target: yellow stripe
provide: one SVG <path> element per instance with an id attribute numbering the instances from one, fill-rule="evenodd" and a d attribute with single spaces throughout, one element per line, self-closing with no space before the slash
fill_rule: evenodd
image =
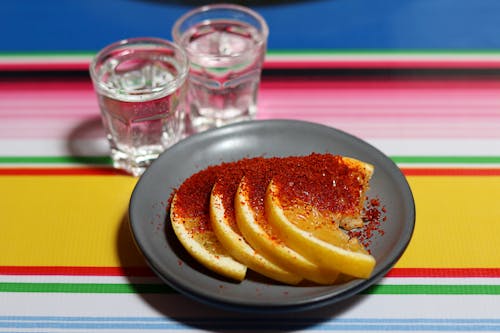
<path id="1" fill-rule="evenodd" d="M 500 177 L 494 176 L 463 177 L 459 176 L 416 176 L 408 178 L 415 198 L 417 216 L 415 232 L 409 247 L 396 267 L 463 268 L 484 267 L 482 268 L 500 267 L 500 256 L 498 252 L 498 243 L 500 232 Z"/>
<path id="2" fill-rule="evenodd" d="M 132 241 L 127 224 L 127 210 L 130 196 L 136 181 L 133 177 L 121 176 L 4 176 L 0 178 L 0 220 L 2 225 L 0 235 L 0 265 L 97 266 L 144 265 Z"/>
<path id="3" fill-rule="evenodd" d="M 131 238 L 127 223 L 127 208 L 136 178 L 123 176 L 0 176 L 0 265 L 67 266 L 132 266 L 145 265 Z M 500 267 L 500 256 L 497 249 L 497 242 L 500 231 L 500 206 L 497 201 L 500 196 L 500 177 L 408 176 L 416 200 L 417 214 L 416 229 L 411 243 L 396 267 L 460 268 L 465 267 Z"/>

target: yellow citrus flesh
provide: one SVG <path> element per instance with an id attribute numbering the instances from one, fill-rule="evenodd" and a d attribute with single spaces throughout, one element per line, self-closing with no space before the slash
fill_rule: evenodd
<path id="1" fill-rule="evenodd" d="M 269 278 L 288 284 L 296 285 L 303 279 L 298 275 L 293 273 L 280 266 L 263 255 L 249 244 L 241 233 L 236 223 L 234 213 L 229 211 L 228 207 L 224 207 L 222 195 L 218 193 L 217 186 L 224 186 L 216 182 L 214 186 L 210 199 L 210 219 L 212 226 L 217 238 L 227 251 L 236 259 L 253 270 Z"/>
<path id="2" fill-rule="evenodd" d="M 290 248 L 279 238 L 278 234 L 267 221 L 265 214 L 253 205 L 248 189 L 248 182 L 252 181 L 244 176 L 238 187 L 235 200 L 235 206 L 236 220 L 239 228 L 245 239 L 251 246 L 276 262 L 282 267 L 313 282 L 320 284 L 333 284 L 338 276 L 338 271 L 326 267 L 322 267 L 312 262 L 299 253 Z M 255 198 L 258 199 L 264 200 L 264 198 Z"/>
<path id="3" fill-rule="evenodd" d="M 362 226 L 361 213 L 369 180 L 373 172 L 373 166 L 351 158 L 330 155 L 312 154 L 306 157 L 294 157 L 283 160 L 275 158 L 269 160 L 262 158 L 245 159 L 208 168 L 188 178 L 177 191 L 171 202 L 170 216 L 173 229 L 180 242 L 193 257 L 211 271 L 241 282 L 245 277 L 247 267 L 274 280 L 293 285 L 305 279 L 321 284 L 341 283 L 353 277 L 364 278 L 369 277 L 375 265 L 375 260 L 356 238 L 350 238 L 345 231 Z M 254 186 L 250 192 L 245 186 L 250 183 Z"/>
<path id="4" fill-rule="evenodd" d="M 268 186 L 265 198 L 265 206 L 267 219 L 280 234 L 281 239 L 290 247 L 308 259 L 320 266 L 328 266 L 340 272 L 354 277 L 363 278 L 369 277 L 376 263 L 374 257 L 368 254 L 358 242 L 350 241 L 336 223 L 331 223 L 332 216 L 323 215 L 306 203 L 288 207 L 282 204 L 277 186 L 271 181 Z"/>
<path id="5" fill-rule="evenodd" d="M 174 196 L 171 205 L 170 214 L 172 226 L 175 233 L 180 242 L 190 255 L 207 268 L 217 273 L 234 280 L 241 281 L 245 278 L 247 267 L 233 258 L 219 241 L 214 231 L 200 226 L 210 222 L 202 220 L 209 217 L 197 216 L 190 216 L 181 212 L 176 209 L 176 196 Z"/>
<path id="6" fill-rule="evenodd" d="M 361 198 L 360 199 L 358 208 L 358 212 L 361 212 L 365 198 L 365 194 L 368 187 L 368 180 L 372 177 L 374 170 L 374 166 L 370 164 L 360 161 L 356 159 L 343 156 L 342 160 L 348 167 L 354 170 L 360 170 L 365 176 L 366 182 L 364 191 L 360 194 Z M 363 223 L 359 213 L 355 215 L 350 215 L 338 216 L 338 221 L 341 227 L 346 228 L 344 229 L 349 230 L 362 227 Z"/>

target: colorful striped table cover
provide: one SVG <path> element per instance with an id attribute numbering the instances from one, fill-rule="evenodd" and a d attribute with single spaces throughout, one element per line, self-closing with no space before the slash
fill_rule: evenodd
<path id="1" fill-rule="evenodd" d="M 391 271 L 376 285 L 347 301 L 312 311 L 289 314 L 261 315 L 228 312 L 195 302 L 167 287 L 149 270 L 134 244 L 127 223 L 127 209 L 131 192 L 137 180 L 111 168 L 95 96 L 87 73 L 88 57 L 59 55 L 48 62 L 43 56 L 31 56 L 29 64 L 15 57 L 0 59 L 0 199 L 0 332 L 85 332 L 312 331 L 397 331 L 500 331 L 500 255 L 498 251 L 500 228 L 500 83 L 497 58 L 486 56 L 375 55 L 367 53 L 360 58 L 316 53 L 271 54 L 266 64 L 259 96 L 259 119 L 288 118 L 322 123 L 357 135 L 382 150 L 398 164 L 408 179 L 416 200 L 417 216 L 415 233 L 407 250 Z"/>

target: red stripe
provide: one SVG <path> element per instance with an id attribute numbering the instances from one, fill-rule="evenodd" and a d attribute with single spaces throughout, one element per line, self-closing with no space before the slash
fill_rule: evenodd
<path id="1" fill-rule="evenodd" d="M 152 276 L 155 274 L 147 267 L 91 267 L 69 266 L 0 266 L 0 275 L 56 275 L 79 276 Z"/>
<path id="2" fill-rule="evenodd" d="M 149 268 L 144 266 L 134 267 L 91 267 L 69 266 L 0 266 L 0 275 L 55 275 L 78 276 L 153 276 L 155 275 Z M 394 268 L 385 276 L 391 278 L 452 278 L 500 278 L 500 268 Z"/>
<path id="3" fill-rule="evenodd" d="M 343 68 L 353 68 L 357 69 L 366 68 L 425 68 L 436 69 L 469 68 L 475 68 L 479 69 L 486 68 L 498 68 L 500 61 L 496 60 L 412 60 L 408 59 L 382 60 L 337 60 L 303 60 L 305 61 L 290 59 L 289 61 L 285 60 L 270 60 L 264 63 L 264 68 L 273 69 L 292 69 Z"/>
<path id="4" fill-rule="evenodd" d="M 424 277 L 428 277 L 445 278 L 449 277 L 464 278 L 479 278 L 483 277 L 490 278 L 496 278 L 500 277 L 500 268 L 394 268 L 385 276 L 388 277 L 401 278 Z"/>
<path id="5" fill-rule="evenodd" d="M 69 175 L 73 175 L 77 176 L 82 175 L 127 175 L 125 172 L 120 170 L 109 167 L 93 167 L 69 168 L 61 167 L 59 168 L 0 168 L 0 176 L 5 176 L 9 175 L 20 176 L 45 175 L 58 175 L 62 176 Z"/>
<path id="6" fill-rule="evenodd" d="M 392 78 L 387 80 L 381 80 L 363 76 L 357 77 L 351 80 L 340 80 L 329 77 L 308 77 L 307 80 L 299 76 L 287 76 L 286 78 L 278 76 L 264 76 L 261 82 L 261 90 L 269 90 L 273 89 L 280 90 L 288 90 L 292 89 L 305 90 L 329 90 L 333 89 L 341 91 L 345 90 L 360 89 L 379 91 L 384 89 L 397 90 L 397 89 L 406 90 L 410 89 L 417 90 L 433 91 L 438 90 L 454 91 L 458 89 L 463 89 L 468 91 L 477 90 L 487 90 L 495 91 L 500 88 L 500 81 L 475 79 L 465 80 L 417 79 Z"/>
<path id="7" fill-rule="evenodd" d="M 59 63 L 43 62 L 7 62 L 5 63 L 0 63 L 0 70 L 7 71 L 32 71 L 36 70 L 49 71 L 56 71 L 79 70 L 89 70 L 89 62 L 63 62 Z"/>
<path id="8" fill-rule="evenodd" d="M 90 267 L 68 266 L 0 266 L 0 275 L 57 275 L 80 276 L 154 276 L 153 272 L 147 267 Z"/>
<path id="9" fill-rule="evenodd" d="M 500 168 L 401 168 L 402 172 L 407 176 L 500 176 Z"/>
<path id="10" fill-rule="evenodd" d="M 304 80 L 304 77 L 296 76 L 288 76 L 284 77 L 276 76 L 263 76 L 261 83 L 261 90 L 276 89 L 295 89 L 328 90 L 332 89 L 341 90 L 364 89 L 371 89 L 377 91 L 384 89 L 422 89 L 429 90 L 442 89 L 447 90 L 464 89 L 468 91 L 475 89 L 481 90 L 490 89 L 495 93 L 500 87 L 500 81 L 496 80 L 480 79 L 461 80 L 417 79 L 391 78 L 387 80 L 374 79 L 374 78 L 361 76 L 351 80 L 341 80 L 330 77 L 317 77 L 311 76 Z M 0 89 L 3 94 L 13 91 L 18 92 L 34 91 L 39 92 L 52 91 L 64 91 L 94 93 L 92 83 L 89 77 L 70 77 L 62 79 L 57 77 L 48 77 L 40 79 L 30 77 L 29 79 L 23 78 L 10 78 L 7 80 L 0 81 Z"/>
<path id="11" fill-rule="evenodd" d="M 441 68 L 498 68 L 500 61 L 496 60 L 460 60 L 454 59 L 450 56 L 451 59 L 443 60 L 439 60 L 431 59 L 427 60 L 415 59 L 396 59 L 386 60 L 382 59 L 352 60 L 330 60 L 326 59 L 310 60 L 292 59 L 288 60 L 272 59 L 268 59 L 264 64 L 264 68 L 275 69 L 341 68 Z M 82 60 L 54 62 L 46 62 L 41 60 L 37 61 L 20 61 L 0 62 L 0 70 L 9 71 L 19 71 L 42 70 L 52 71 L 57 70 L 88 70 L 90 61 Z"/>
<path id="12" fill-rule="evenodd" d="M 84 91 L 90 94 L 84 96 L 92 96 L 93 90 L 92 82 L 89 77 L 70 77 L 62 79 L 56 76 L 54 77 L 47 77 L 42 79 L 34 77 L 26 78 L 10 78 L 7 80 L 0 81 L 0 86 L 2 94 L 14 91 L 17 92 L 23 92 L 27 94 L 32 91 L 39 92 L 45 92 L 49 91 L 52 92 L 56 91 L 61 92 L 80 92 Z"/>

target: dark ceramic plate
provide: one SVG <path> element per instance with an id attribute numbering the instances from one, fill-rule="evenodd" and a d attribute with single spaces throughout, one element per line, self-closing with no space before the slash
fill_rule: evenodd
<path id="1" fill-rule="evenodd" d="M 415 209 L 413 197 L 407 181 L 398 168 L 388 157 L 369 144 L 347 133 L 322 125 L 299 121 L 279 120 L 268 120 L 239 123 L 194 135 L 176 144 L 161 155 L 140 178 L 132 194 L 129 210 L 130 226 L 137 245 L 151 267 L 166 283 L 181 293 L 203 302 L 229 309 L 248 311 L 288 311 L 309 309 L 338 302 L 358 293 L 377 282 L 395 263 L 402 254 L 410 241 L 415 222 Z M 326 286 L 307 285 L 293 286 L 282 285 L 249 272 L 246 279 L 240 283 L 229 281 L 212 273 L 193 260 L 181 246 L 172 231 L 166 208 L 172 190 L 194 173 L 210 165 L 237 160 L 245 157 L 306 155 L 312 152 L 339 154 L 356 158 L 374 165 L 375 171 L 368 196 L 377 197 L 387 210 L 387 221 L 381 224 L 385 235 L 374 237 L 370 248 L 378 263 L 369 279 L 357 279 L 340 285 Z"/>

